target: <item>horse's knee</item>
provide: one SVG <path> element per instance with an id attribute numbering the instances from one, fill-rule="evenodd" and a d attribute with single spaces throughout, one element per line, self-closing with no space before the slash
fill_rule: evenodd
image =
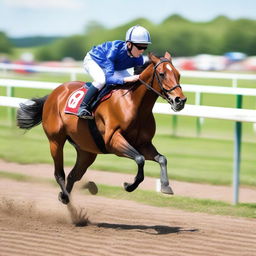
<path id="1" fill-rule="evenodd" d="M 165 156 L 161 155 L 160 155 L 158 159 L 159 164 L 163 165 L 167 165 L 167 160 Z"/>
<path id="2" fill-rule="evenodd" d="M 81 180 L 82 176 L 80 175 L 69 174 L 67 178 L 68 182 L 73 182 L 73 183 L 78 181 Z"/>
<path id="3" fill-rule="evenodd" d="M 139 155 L 135 157 L 135 160 L 139 168 L 136 178 L 136 182 L 141 183 L 144 179 L 144 174 L 143 169 L 145 161 L 145 159 L 143 155 Z"/>
<path id="4" fill-rule="evenodd" d="M 144 156 L 142 155 L 138 155 L 135 157 L 135 161 L 139 167 L 144 166 L 145 160 Z"/>
<path id="5" fill-rule="evenodd" d="M 138 166 L 138 171 L 134 181 L 134 183 L 124 183 L 124 187 L 126 191 L 131 192 L 135 190 L 138 186 L 144 179 L 144 174 L 143 169 L 145 161 L 145 159 L 143 155 L 136 155 L 134 158 L 134 159 Z"/>

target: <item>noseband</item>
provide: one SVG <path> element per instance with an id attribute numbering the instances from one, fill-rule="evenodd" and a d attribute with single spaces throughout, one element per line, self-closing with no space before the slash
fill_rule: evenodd
<path id="1" fill-rule="evenodd" d="M 166 100 L 170 103 L 171 103 L 169 97 L 167 93 L 169 93 L 176 89 L 177 88 L 181 88 L 180 84 L 175 85 L 175 86 L 170 89 L 166 89 L 164 88 L 159 74 L 157 71 L 157 67 L 161 64 L 166 62 L 171 64 L 170 60 L 169 60 L 165 58 L 161 58 L 159 62 L 154 66 L 154 72 L 150 84 L 148 84 L 142 80 L 140 78 L 139 81 L 147 87 L 147 89 L 151 90 L 157 94 L 159 96 Z M 157 81 L 162 93 L 160 93 L 156 90 L 153 87 L 153 83 L 155 76 L 157 79 Z"/>

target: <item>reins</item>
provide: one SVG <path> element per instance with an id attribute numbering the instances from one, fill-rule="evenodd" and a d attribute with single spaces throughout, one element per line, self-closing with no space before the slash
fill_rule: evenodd
<path id="1" fill-rule="evenodd" d="M 175 85 L 175 86 L 168 90 L 163 87 L 161 80 L 157 71 L 157 67 L 161 64 L 166 62 L 171 63 L 168 59 L 164 58 L 161 58 L 159 62 L 154 66 L 154 72 L 150 84 L 147 83 L 141 79 L 139 79 L 140 82 L 147 87 L 147 89 L 152 91 L 158 95 L 159 96 L 166 100 L 170 103 L 170 100 L 167 94 L 179 87 L 180 88 L 181 88 L 180 84 Z M 164 94 L 163 94 L 159 92 L 155 89 L 153 88 L 153 84 L 155 76 L 156 76 L 158 83 L 159 86 L 161 90 Z"/>

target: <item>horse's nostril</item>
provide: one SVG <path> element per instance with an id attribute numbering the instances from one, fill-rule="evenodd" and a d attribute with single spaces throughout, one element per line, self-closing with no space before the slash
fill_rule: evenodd
<path id="1" fill-rule="evenodd" d="M 186 97 L 182 98 L 178 97 L 175 97 L 174 101 L 176 104 L 182 106 L 180 105 L 184 105 L 187 100 L 187 98 Z"/>
<path id="2" fill-rule="evenodd" d="M 180 97 L 176 97 L 175 100 L 175 101 L 178 105 L 181 101 L 181 98 Z"/>

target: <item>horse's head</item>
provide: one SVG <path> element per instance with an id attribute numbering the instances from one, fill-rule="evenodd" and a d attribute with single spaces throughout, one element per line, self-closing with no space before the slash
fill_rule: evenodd
<path id="1" fill-rule="evenodd" d="M 153 75 L 151 86 L 155 88 L 161 95 L 164 98 L 170 103 L 173 110 L 175 111 L 179 111 L 183 109 L 187 99 L 184 95 L 181 88 L 180 83 L 180 75 L 177 69 L 173 66 L 171 56 L 167 51 L 164 56 L 165 57 L 159 58 L 150 53 L 149 57 L 152 62 L 154 66 Z"/>

